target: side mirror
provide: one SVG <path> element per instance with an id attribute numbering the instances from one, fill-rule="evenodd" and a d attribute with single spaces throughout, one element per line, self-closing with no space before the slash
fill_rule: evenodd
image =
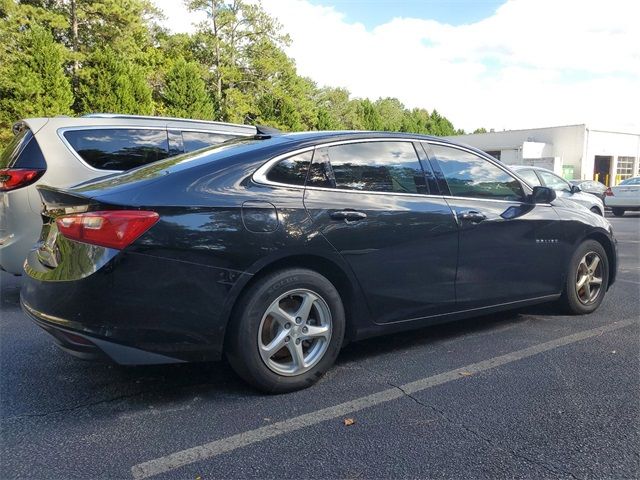
<path id="1" fill-rule="evenodd" d="M 538 186 L 533 187 L 533 192 L 531 196 L 532 203 L 538 204 L 539 203 L 550 203 L 556 199 L 556 191 L 548 187 Z"/>
<path id="2" fill-rule="evenodd" d="M 582 191 L 580 187 L 577 185 L 572 185 L 571 188 L 571 192 L 572 194 L 581 192 Z"/>

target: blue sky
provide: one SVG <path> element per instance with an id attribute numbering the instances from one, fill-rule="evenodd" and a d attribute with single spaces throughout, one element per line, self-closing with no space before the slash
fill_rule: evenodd
<path id="1" fill-rule="evenodd" d="M 506 1 L 504 0 L 356 0 L 313 0 L 309 2 L 315 5 L 331 6 L 345 15 L 345 21 L 362 23 L 368 30 L 391 20 L 395 17 L 403 17 L 429 19 L 456 26 L 475 22 L 492 16 L 498 7 Z"/>
<path id="2" fill-rule="evenodd" d="M 511 129 L 585 123 L 593 127 L 640 132 L 640 29 L 638 23 L 640 4 L 639 0 L 607 0 L 605 9 L 601 0 L 260 0 L 264 10 L 281 22 L 283 32 L 290 34 L 291 43 L 285 50 L 295 60 L 298 72 L 322 86 L 345 87 L 357 98 L 397 97 L 408 107 L 436 109 L 464 130 L 479 128 Z M 175 32 L 191 32 L 202 16 L 187 10 L 182 0 L 152 0 L 166 15 L 165 26 Z"/>

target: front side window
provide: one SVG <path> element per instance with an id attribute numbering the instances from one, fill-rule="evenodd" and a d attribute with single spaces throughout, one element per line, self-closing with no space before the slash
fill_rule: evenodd
<path id="1" fill-rule="evenodd" d="M 426 193 L 426 181 L 418 158 L 412 143 L 404 142 L 382 141 L 384 142 L 367 142 L 339 145 L 328 148 L 328 157 L 336 188 L 352 190 L 401 193 Z"/>
<path id="2" fill-rule="evenodd" d="M 304 186 L 308 171 L 313 155 L 313 151 L 309 151 L 281 160 L 272 167 L 267 174 L 267 178 L 269 181 L 291 185 Z"/>
<path id="3" fill-rule="evenodd" d="M 541 186 L 541 183 L 539 179 L 534 171 L 530 169 L 525 169 L 527 170 L 519 170 L 516 172 L 530 184 L 528 185 L 535 186 Z"/>
<path id="4" fill-rule="evenodd" d="M 182 139 L 184 151 L 185 153 L 221 143 L 236 137 L 237 136 L 232 135 L 209 132 L 182 131 Z"/>
<path id="5" fill-rule="evenodd" d="M 487 160 L 470 152 L 450 147 L 437 145 L 430 146 L 443 173 L 452 196 L 517 201 L 524 201 L 525 195 L 522 186 L 517 179 Z"/>
<path id="6" fill-rule="evenodd" d="M 169 154 L 166 130 L 152 129 L 106 129 L 95 129 L 71 130 L 64 132 L 64 137 L 79 156 L 93 168 L 108 170 L 127 170 L 166 158 Z"/>
<path id="7" fill-rule="evenodd" d="M 539 174 L 546 186 L 554 190 L 559 191 L 571 191 L 571 187 L 568 182 L 561 178 L 549 172 L 544 171 L 540 170 Z"/>

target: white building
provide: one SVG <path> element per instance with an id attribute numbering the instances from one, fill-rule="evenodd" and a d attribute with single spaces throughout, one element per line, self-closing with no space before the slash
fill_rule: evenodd
<path id="1" fill-rule="evenodd" d="M 640 175 L 640 133 L 629 133 L 589 128 L 586 124 L 575 125 L 463 135 L 447 138 L 454 141 L 475 147 L 487 152 L 509 165 L 524 164 L 541 166 L 551 169 L 569 179 L 594 179 L 611 186 L 619 183 L 622 179 Z"/>

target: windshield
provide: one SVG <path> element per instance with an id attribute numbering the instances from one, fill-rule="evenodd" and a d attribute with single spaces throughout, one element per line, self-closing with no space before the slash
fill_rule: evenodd
<path id="1" fill-rule="evenodd" d="M 634 178 L 630 178 L 626 179 L 619 184 L 621 185 L 640 185 L 640 177 L 632 177 Z"/>

